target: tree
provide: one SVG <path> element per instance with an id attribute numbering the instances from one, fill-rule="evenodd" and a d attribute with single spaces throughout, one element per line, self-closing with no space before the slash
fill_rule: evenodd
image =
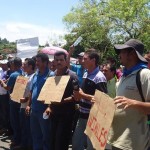
<path id="1" fill-rule="evenodd" d="M 64 23 L 66 23 L 67 28 L 70 29 L 70 34 L 66 35 L 65 37 L 67 41 L 67 43 L 71 45 L 79 36 L 82 36 L 83 38 L 82 46 L 85 48 L 94 48 L 98 50 L 98 51 L 101 55 L 102 58 L 104 54 L 104 53 L 110 49 L 111 43 L 107 35 L 108 32 L 110 27 L 109 26 L 109 22 L 107 22 L 104 18 L 103 13 L 104 15 L 104 8 L 103 10 L 105 4 L 102 2 L 98 2 L 95 0 L 84 0 L 86 1 L 81 1 L 79 5 L 77 7 L 73 7 L 70 13 L 64 17 Z"/>
<path id="2" fill-rule="evenodd" d="M 108 11 L 107 16 L 109 19 L 111 23 L 111 27 L 109 31 L 109 38 L 112 39 L 112 43 L 114 43 L 123 42 L 132 38 L 139 39 L 145 43 L 147 49 L 150 45 L 150 42 L 149 44 L 150 38 L 150 29 L 150 1 L 148 0 L 121 0 L 123 1 L 117 0 L 111 0 L 108 2 L 107 13 Z"/>
<path id="3" fill-rule="evenodd" d="M 87 47 L 92 47 L 97 49 L 100 53 L 103 58 L 111 55 L 111 56 L 115 57 L 115 53 L 112 46 L 116 43 L 122 43 L 126 41 L 131 38 L 135 38 L 141 40 L 145 45 L 147 51 L 150 46 L 150 9 L 150 4 L 149 0 L 93 0 L 81 0 L 77 6 L 72 8 L 71 12 L 65 16 L 63 20 L 67 27 L 70 32 L 71 33 L 65 36 L 68 44 L 73 43 L 78 36 L 82 36 L 84 40 L 80 46 Z"/>

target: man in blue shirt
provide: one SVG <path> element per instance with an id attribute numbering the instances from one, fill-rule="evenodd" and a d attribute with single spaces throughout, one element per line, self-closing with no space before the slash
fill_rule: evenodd
<path id="1" fill-rule="evenodd" d="M 84 69 L 82 61 L 84 53 L 84 52 L 79 53 L 78 56 L 78 62 L 76 63 L 70 63 L 70 58 L 73 53 L 75 48 L 74 47 L 73 45 L 71 46 L 70 47 L 68 58 L 68 62 L 71 70 L 75 72 L 77 74 L 79 82 L 80 87 L 81 86 L 83 74 L 84 74 L 86 70 Z"/>
<path id="2" fill-rule="evenodd" d="M 13 130 L 13 137 L 12 142 L 10 146 L 14 148 L 15 147 L 19 146 L 20 144 L 21 135 L 20 122 L 20 104 L 11 99 L 10 102 L 10 120 L 11 126 Z M 22 75 L 22 71 L 21 69 L 22 65 L 22 61 L 19 57 L 15 57 L 17 58 L 14 58 L 14 60 L 12 60 L 10 64 L 13 71 L 14 71 L 10 76 L 6 85 L 4 82 L 5 81 L 0 80 L 0 82 L 1 86 L 5 88 L 5 89 L 9 91 L 10 95 L 12 93 L 16 80 L 19 75 Z"/>
<path id="3" fill-rule="evenodd" d="M 49 59 L 47 55 L 43 53 L 40 53 L 36 55 L 36 63 L 37 71 L 33 77 L 32 79 L 31 88 L 31 94 L 30 98 L 31 108 L 31 114 L 30 119 L 31 133 L 33 141 L 33 150 L 50 150 L 50 122 L 49 118 L 43 118 L 43 114 L 46 113 L 48 116 L 50 112 L 50 110 L 49 106 L 37 100 L 41 90 L 46 80 L 49 76 L 53 76 L 54 74 L 48 67 Z M 26 111 L 28 115 L 29 113 L 30 107 L 30 103 L 26 108 Z"/>

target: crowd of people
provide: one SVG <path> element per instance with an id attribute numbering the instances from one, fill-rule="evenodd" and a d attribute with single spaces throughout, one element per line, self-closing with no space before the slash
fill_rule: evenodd
<path id="1" fill-rule="evenodd" d="M 108 135 L 108 139 L 106 147 L 107 150 L 148 150 L 149 146 L 149 126 L 147 123 L 148 114 L 150 114 L 150 93 L 149 87 L 150 71 L 148 68 L 148 53 L 143 58 L 144 50 L 144 44 L 140 41 L 135 39 L 131 39 L 123 44 L 114 45 L 115 52 L 117 53 L 121 64 L 121 68 L 116 68 L 116 61 L 112 58 L 107 58 L 103 64 L 99 65 L 99 56 L 95 49 L 89 49 L 78 54 L 78 63 L 76 64 L 70 63 L 70 58 L 74 51 L 74 46 L 70 46 L 69 55 L 61 51 L 54 53 L 54 62 L 49 62 L 48 54 L 39 53 L 32 58 L 26 58 L 23 63 L 20 57 L 9 58 L 8 60 L 0 60 L 0 135 L 12 135 L 10 149 L 15 150 L 68 150 L 70 144 L 72 144 L 72 150 L 95 150 L 89 137 L 84 133 L 91 108 L 95 101 L 94 96 L 96 89 L 107 94 L 114 99 L 114 101 L 116 108 L 113 121 Z M 45 104 L 37 99 L 44 84 L 49 77 L 62 76 L 65 75 L 71 76 L 70 77 L 62 97 L 61 102 L 53 102 L 49 104 Z M 18 76 L 24 76 L 28 78 L 28 82 L 25 91 L 24 96 L 20 99 L 20 103 L 17 102 L 10 96 L 13 91 L 16 80 Z M 140 91 L 139 90 L 139 83 L 137 83 L 137 76 L 139 73 Z M 44 94 L 51 96 L 48 92 Z M 75 81 L 77 85 L 74 85 Z M 78 88 L 74 87 L 78 85 Z"/>

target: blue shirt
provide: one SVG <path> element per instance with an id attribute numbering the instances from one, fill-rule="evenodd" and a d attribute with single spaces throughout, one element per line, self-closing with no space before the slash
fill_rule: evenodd
<path id="1" fill-rule="evenodd" d="M 44 84 L 46 80 L 49 76 L 54 76 L 54 72 L 51 71 L 47 68 L 46 67 L 45 73 L 41 75 L 40 74 L 38 70 L 33 77 L 31 85 L 31 89 L 32 97 L 31 104 L 32 110 L 39 111 L 45 111 L 45 110 L 47 107 L 47 105 L 42 103 L 43 102 L 38 101 L 37 99 Z"/>
<path id="2" fill-rule="evenodd" d="M 71 70 L 75 72 L 78 77 L 80 87 L 81 87 L 83 75 L 86 71 L 81 65 L 73 64 L 71 64 Z"/>
<path id="3" fill-rule="evenodd" d="M 22 75 L 22 70 L 20 69 L 16 71 L 11 74 L 7 83 L 7 86 L 12 88 L 11 89 L 10 92 L 9 90 L 10 94 L 11 94 L 13 90 L 16 80 L 19 75 Z"/>

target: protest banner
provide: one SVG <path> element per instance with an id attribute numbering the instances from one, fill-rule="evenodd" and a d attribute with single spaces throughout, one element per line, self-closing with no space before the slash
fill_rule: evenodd
<path id="1" fill-rule="evenodd" d="M 87 124 L 85 132 L 90 139 L 92 143 L 94 148 L 97 150 L 104 150 L 106 145 L 108 133 L 113 119 L 115 110 L 115 106 L 112 98 L 111 98 L 107 95 L 106 94 L 101 92 L 97 90 L 95 93 L 95 97 L 94 95 L 96 101 L 91 109 Z"/>
<path id="2" fill-rule="evenodd" d="M 45 104 L 50 104 L 52 102 L 61 102 L 61 100 L 63 96 L 65 90 L 68 82 L 70 78 L 70 76 L 54 76 L 56 77 L 51 77 L 47 78 L 47 79 L 43 87 L 42 88 L 38 98 L 39 101 L 44 101 Z"/>
<path id="3" fill-rule="evenodd" d="M 12 100 L 16 102 L 20 103 L 20 98 L 23 98 L 24 96 L 25 90 L 28 82 L 28 78 L 23 76 L 18 76 L 15 83 L 12 94 L 10 95 Z"/>
<path id="4" fill-rule="evenodd" d="M 34 38 L 21 39 L 17 40 L 17 57 L 19 57 L 24 60 L 26 58 L 30 58 L 34 56 L 38 53 L 39 44 L 39 40 L 38 37 L 32 37 Z"/>

